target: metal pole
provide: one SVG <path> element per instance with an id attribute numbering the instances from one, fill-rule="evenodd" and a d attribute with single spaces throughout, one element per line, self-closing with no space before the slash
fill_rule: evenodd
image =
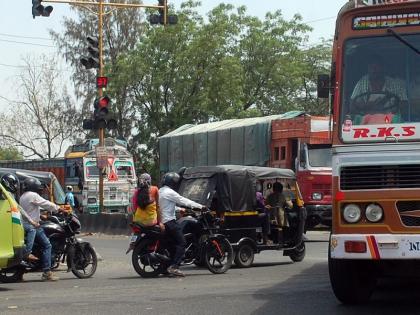
<path id="1" fill-rule="evenodd" d="M 98 37 L 99 59 L 99 76 L 103 76 L 104 69 L 103 68 L 103 17 L 104 11 L 103 0 L 99 0 L 98 7 Z M 104 182 L 103 169 L 100 169 L 99 180 L 99 211 L 100 213 L 104 212 Z M 99 146 L 102 147 L 104 146 L 104 129 L 100 127 L 99 131 Z M 103 96 L 103 92 L 102 88 L 98 88 L 98 96 L 101 97 Z"/>

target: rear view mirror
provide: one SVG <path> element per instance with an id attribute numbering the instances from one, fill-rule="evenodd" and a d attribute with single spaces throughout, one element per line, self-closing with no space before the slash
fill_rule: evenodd
<path id="1" fill-rule="evenodd" d="M 319 75 L 318 74 L 317 87 L 317 94 L 318 98 L 328 98 L 330 93 L 330 79 L 329 75 L 323 74 Z"/>

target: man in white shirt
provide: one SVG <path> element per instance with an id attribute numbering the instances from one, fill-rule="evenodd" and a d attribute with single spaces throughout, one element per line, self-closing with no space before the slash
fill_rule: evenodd
<path id="1" fill-rule="evenodd" d="M 42 190 L 42 184 L 37 178 L 26 178 L 23 183 L 23 188 L 24 192 L 21 196 L 19 202 L 21 206 L 29 216 L 33 222 L 39 223 L 41 214 L 40 212 L 41 208 L 53 212 L 57 212 L 61 209 L 59 206 L 41 197 L 38 192 Z M 52 246 L 42 227 L 35 229 L 35 233 L 28 233 L 27 237 L 26 250 L 31 251 L 35 238 L 42 248 L 42 256 L 41 260 L 43 273 L 41 279 L 44 281 L 55 281 L 59 279 L 58 277 L 54 276 L 51 270 L 51 252 Z"/>
<path id="2" fill-rule="evenodd" d="M 182 261 L 185 251 L 186 242 L 181 227 L 176 220 L 176 205 L 179 205 L 191 208 L 196 208 L 201 209 L 206 207 L 180 195 L 176 191 L 180 182 L 180 176 L 176 173 L 172 172 L 164 175 L 163 180 L 163 187 L 159 189 L 159 208 L 161 223 L 164 224 L 167 235 L 172 238 L 175 243 L 175 252 L 171 260 L 171 264 L 167 270 L 169 274 L 177 276 L 183 276 L 185 275 L 178 269 Z"/>

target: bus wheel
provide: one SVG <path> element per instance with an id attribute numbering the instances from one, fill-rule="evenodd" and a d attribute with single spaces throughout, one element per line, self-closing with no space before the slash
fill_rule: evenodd
<path id="1" fill-rule="evenodd" d="M 376 277 L 373 262 L 364 260 L 355 260 L 333 259 L 329 252 L 328 261 L 330 282 L 334 293 L 337 299 L 344 304 L 361 304 L 367 302 L 372 294 L 376 284 Z"/>

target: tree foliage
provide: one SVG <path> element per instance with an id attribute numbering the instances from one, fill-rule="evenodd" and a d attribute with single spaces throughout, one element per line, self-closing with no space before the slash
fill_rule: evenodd
<path id="1" fill-rule="evenodd" d="M 158 164 L 158 137 L 184 124 L 282 113 L 291 110 L 303 110 L 310 114 L 324 114 L 328 112 L 327 104 L 320 103 L 315 96 L 317 74 L 328 72 L 331 44 L 325 41 L 313 46 L 308 44 L 308 37 L 312 29 L 297 15 L 287 21 L 279 11 L 268 13 L 263 20 L 250 15 L 245 8 L 224 4 L 218 5 L 204 17 L 198 13 L 200 2 L 190 0 L 183 3 L 180 10 L 175 12 L 179 17 L 179 24 L 164 27 L 149 25 L 141 11 L 136 9 L 116 10 L 105 19 L 105 50 L 107 75 L 111 78 L 108 92 L 112 97 L 119 122 L 118 135 L 128 139 L 132 152 L 138 155 L 146 166 Z M 86 53 L 86 35 L 97 35 L 93 30 L 97 29 L 96 20 L 84 8 L 75 8 L 76 19 L 68 18 L 64 20 L 65 34 L 51 32 L 65 58 L 75 68 L 73 77 L 78 95 L 85 100 L 81 117 L 87 118 L 92 110 L 91 106 L 94 95 L 94 72 L 83 69 L 78 59 Z"/>
<path id="2" fill-rule="evenodd" d="M 22 154 L 15 148 L 13 147 L 1 147 L 0 150 L 0 160 L 22 160 L 23 158 Z"/>
<path id="3" fill-rule="evenodd" d="M 0 140 L 8 146 L 18 147 L 25 157 L 50 158 L 56 157 L 62 154 L 70 138 L 75 135 L 73 118 L 76 111 L 75 106 L 60 78 L 62 73 L 57 67 L 57 60 L 53 57 L 44 56 L 34 58 L 26 58 L 24 68 L 19 76 L 19 82 L 17 100 L 11 101 L 9 108 L 3 115 L 4 124 L 0 127 Z"/>

